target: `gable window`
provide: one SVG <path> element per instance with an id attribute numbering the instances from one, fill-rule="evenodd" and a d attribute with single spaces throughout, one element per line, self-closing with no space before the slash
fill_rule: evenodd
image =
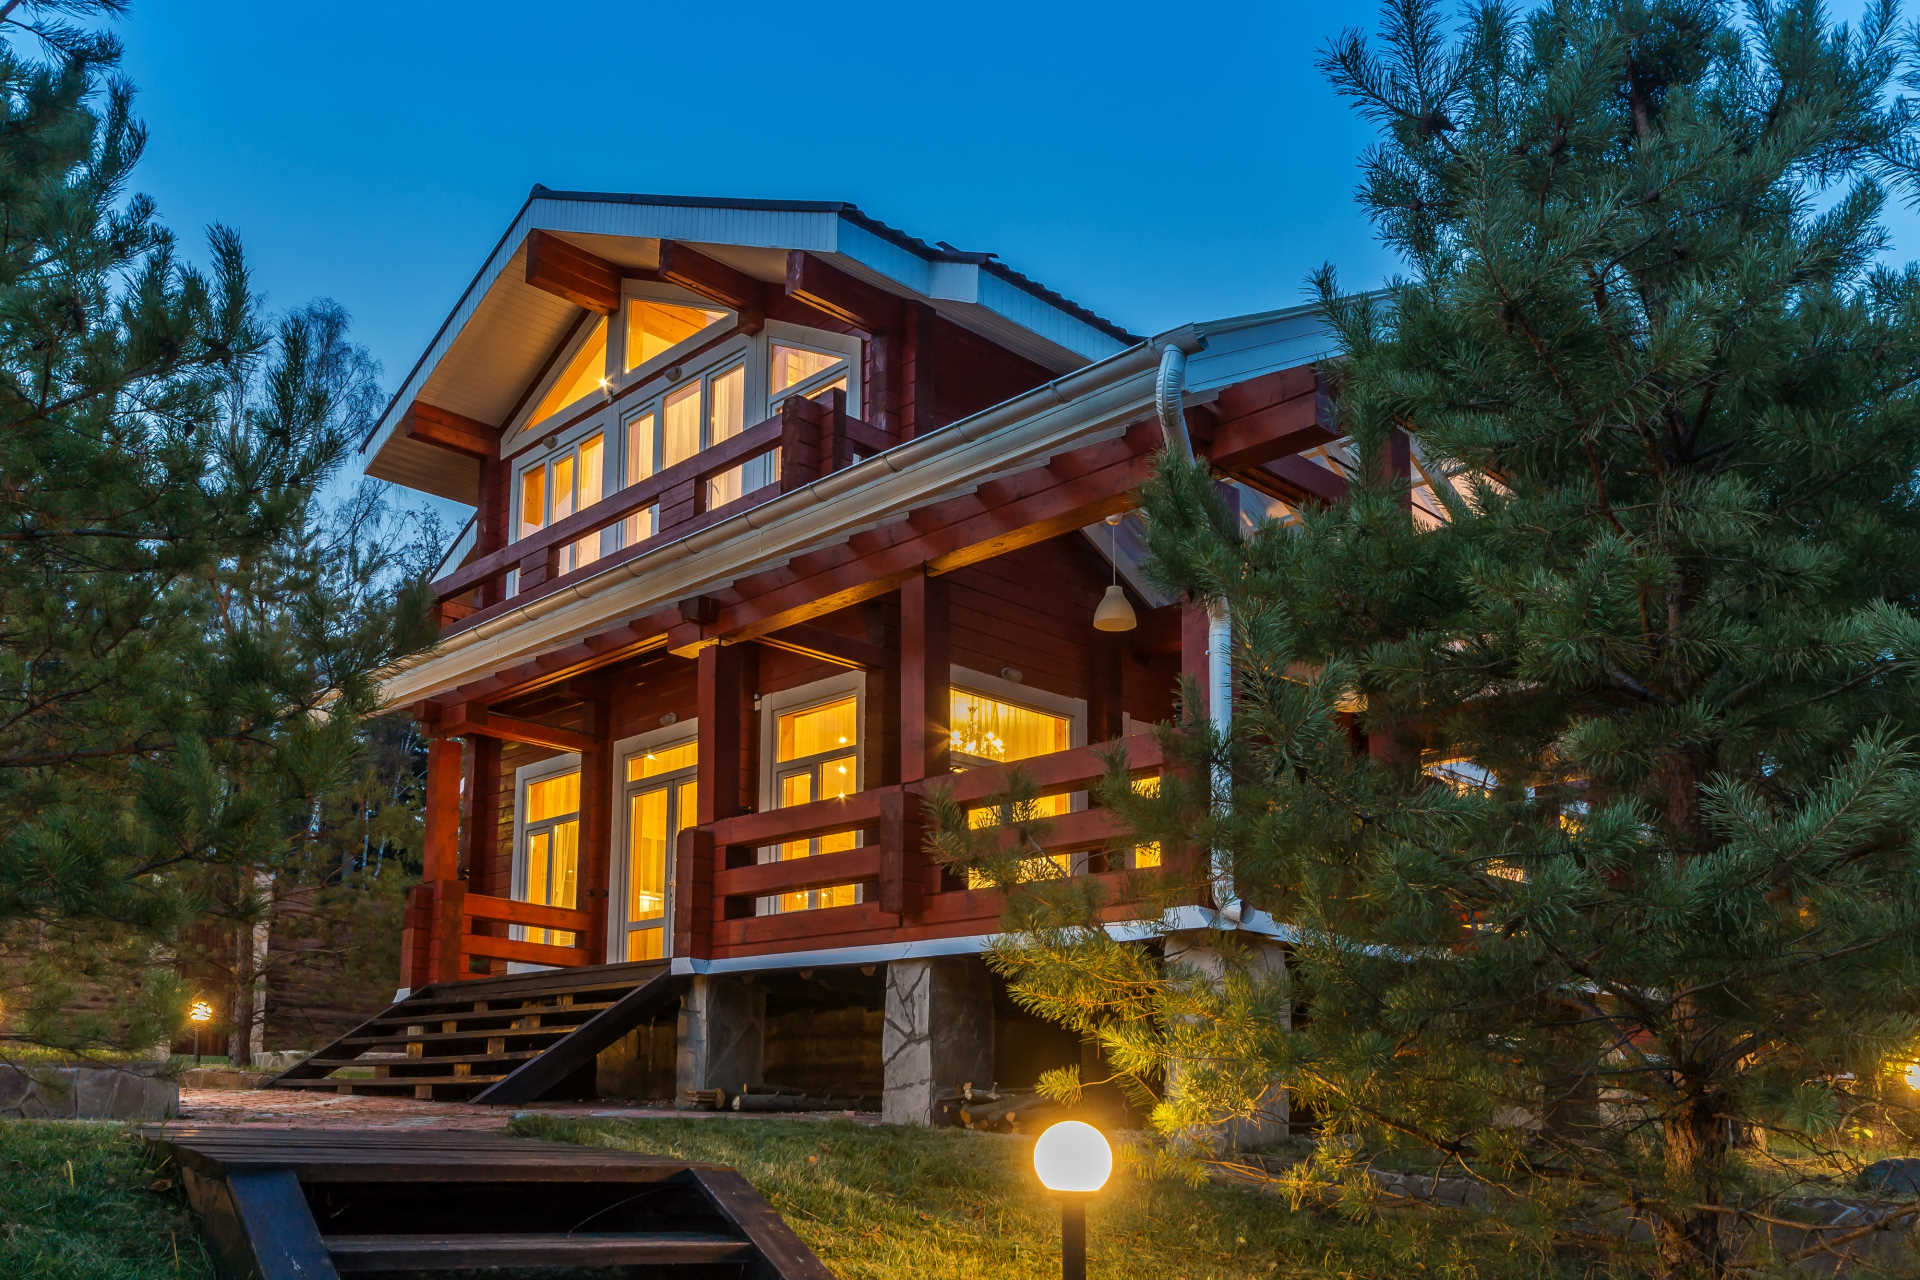
<path id="1" fill-rule="evenodd" d="M 625 369 L 629 372 L 725 320 L 731 313 L 724 311 L 639 298 L 629 298 L 626 303 L 624 337 Z"/>
<path id="2" fill-rule="evenodd" d="M 555 415 L 569 406 L 603 389 L 607 382 L 607 322 L 603 318 L 595 323 L 586 340 L 563 362 L 557 375 L 537 405 L 529 420 L 537 423 Z"/>
<path id="3" fill-rule="evenodd" d="M 846 394 L 849 387 L 849 359 L 846 354 L 815 349 L 788 342 L 776 341 L 770 343 L 768 388 L 770 411 L 777 412 L 782 402 L 795 396 L 819 399 L 836 389 Z"/>

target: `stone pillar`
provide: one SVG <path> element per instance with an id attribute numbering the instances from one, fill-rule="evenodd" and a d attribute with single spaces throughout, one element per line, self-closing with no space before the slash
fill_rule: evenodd
<path id="1" fill-rule="evenodd" d="M 887 968 L 885 1016 L 882 1041 L 883 1079 L 882 1121 L 887 1124 L 931 1125 L 936 1100 L 967 1083 L 992 1084 L 994 1063 L 994 1007 L 992 982 L 983 961 L 974 955 L 891 961 Z"/>
<path id="2" fill-rule="evenodd" d="M 766 991 L 741 979 L 717 975 L 695 975 L 682 999 L 677 1025 L 676 1082 L 679 1091 L 719 1088 L 734 1096 L 743 1086 L 763 1083 Z"/>
<path id="3" fill-rule="evenodd" d="M 1277 1084 L 1269 1086 L 1259 1103 L 1257 1116 L 1237 1117 L 1181 1135 L 1183 1141 L 1217 1152 L 1245 1150 L 1289 1136 L 1290 1109 L 1287 1091 Z M 1165 955 L 1168 966 L 1183 966 L 1194 972 L 1197 981 L 1217 987 L 1224 979 L 1230 960 L 1217 948 L 1215 936 L 1207 931 L 1173 934 L 1167 939 Z M 1246 961 L 1254 978 L 1280 978 L 1286 971 L 1286 950 L 1277 940 L 1243 935 L 1241 940 L 1253 949 Z M 1169 1067 L 1168 1088 L 1178 1091 L 1181 1066 L 1176 1062 Z M 1283 1015 L 1285 1029 L 1291 1029 L 1291 1011 Z"/>

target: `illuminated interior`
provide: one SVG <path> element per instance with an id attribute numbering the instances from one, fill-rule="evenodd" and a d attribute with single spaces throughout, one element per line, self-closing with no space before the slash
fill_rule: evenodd
<path id="1" fill-rule="evenodd" d="M 530 421 L 539 422 L 592 393 L 602 389 L 605 377 L 607 330 L 606 320 L 597 322 L 588 340 L 567 360 L 538 404 Z"/>
<path id="2" fill-rule="evenodd" d="M 858 700 L 850 696 L 781 714 L 776 719 L 776 804 L 785 807 L 846 796 L 858 791 Z M 854 905 L 858 900 L 857 885 L 844 885 L 780 894 L 775 910 L 784 911 Z M 855 833 L 845 831 L 781 844 L 778 857 L 787 860 L 849 850 L 858 845 Z"/>
<path id="3" fill-rule="evenodd" d="M 577 770 L 528 783 L 526 801 L 526 902 L 570 908 L 577 903 L 579 851 L 579 774 Z M 526 927 L 525 940 L 559 946 L 577 945 L 573 932 Z"/>
<path id="4" fill-rule="evenodd" d="M 952 767 L 956 773 L 970 767 L 1018 761 L 1070 749 L 1071 723 L 1069 718 L 955 686 L 950 693 L 950 712 Z M 1070 874 L 1071 862 L 1069 855 L 1059 854 L 1025 860 L 1021 868 L 1021 879 Z M 1030 811 L 1033 818 L 1056 817 L 1070 811 L 1070 797 L 1063 795 L 1037 797 Z M 969 825 L 976 829 L 997 825 L 1000 815 L 993 806 L 969 809 Z M 990 880 L 978 870 L 968 870 L 968 888 L 990 887 Z"/>
<path id="5" fill-rule="evenodd" d="M 625 351 L 626 370 L 632 370 L 727 318 L 728 312 L 640 299 L 629 299 L 626 306 Z"/>
<path id="6" fill-rule="evenodd" d="M 627 782 L 641 784 L 628 790 L 628 858 L 625 960 L 632 961 L 658 959 L 663 957 L 669 872 L 679 831 L 694 822 L 697 815 L 697 742 L 690 740 L 629 757 L 626 763 Z"/>

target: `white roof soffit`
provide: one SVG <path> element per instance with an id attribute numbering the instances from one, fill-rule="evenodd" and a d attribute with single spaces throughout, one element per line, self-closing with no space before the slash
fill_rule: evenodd
<path id="1" fill-rule="evenodd" d="M 453 691 L 459 686 L 690 597 L 725 587 L 740 578 L 853 535 L 1023 465 L 1037 465 L 1051 454 L 1114 436 L 1151 413 L 1160 351 L 1172 344 L 1188 350 L 1186 403 L 1208 403 L 1224 387 L 1274 371 L 1313 363 L 1336 353 L 1333 336 L 1310 306 L 1175 329 L 923 437 L 919 437 L 449 637 L 433 649 L 393 668 L 382 681 L 381 704 L 394 708 Z"/>
<path id="2" fill-rule="evenodd" d="M 483 422 L 500 421 L 581 313 L 573 304 L 524 282 L 524 244 L 533 229 L 558 232 L 626 266 L 656 266 L 660 240 L 682 242 L 755 273 L 743 259 L 756 251 L 806 250 L 885 290 L 924 299 L 942 315 L 1050 368 L 1062 371 L 1113 355 L 1130 345 L 1124 331 L 983 255 L 928 246 L 868 217 L 849 205 L 815 202 L 731 201 L 551 191 L 537 186 L 393 397 L 368 439 L 363 458 L 369 475 L 470 504 L 477 498 L 478 463 L 397 434 L 400 418 L 417 397 Z"/>

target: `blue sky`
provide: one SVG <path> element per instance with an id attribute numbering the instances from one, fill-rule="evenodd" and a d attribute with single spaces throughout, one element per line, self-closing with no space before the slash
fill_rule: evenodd
<path id="1" fill-rule="evenodd" d="M 1354 288 L 1378 282 L 1392 267 L 1351 198 L 1368 132 L 1315 71 L 1314 56 L 1342 27 L 1374 24 L 1374 3 L 1046 4 L 705 4 L 403 0 L 387 5 L 332 7 L 236 0 L 137 0 L 120 30 L 153 139 L 138 181 L 184 238 L 219 220 L 242 232 L 260 288 L 277 307 L 329 295 L 345 305 L 392 386 L 404 375 L 535 181 L 559 188 L 851 201 L 910 234 L 985 251 L 1138 332 L 1295 303 L 1310 269 L 1331 260 Z M 1920 221 L 1901 210 L 1894 220 L 1901 256 L 1920 246 Z"/>
<path id="2" fill-rule="evenodd" d="M 1350 198 L 1365 132 L 1312 69 L 1313 53 L 1343 25 L 1372 20 L 1372 6 L 1245 5 L 1223 10 L 1139 5 L 672 4 L 424 2 L 328 9 L 311 5 L 138 0 L 120 28 L 152 140 L 138 180 L 183 238 L 218 220 L 240 230 L 260 288 L 276 306 L 331 295 L 353 313 L 357 333 L 397 384 L 535 182 L 559 188 L 843 200 L 920 237 L 985 251 L 1136 331 L 1297 303 L 1309 269 L 1332 259 L 1359 285 L 1388 267 Z"/>

